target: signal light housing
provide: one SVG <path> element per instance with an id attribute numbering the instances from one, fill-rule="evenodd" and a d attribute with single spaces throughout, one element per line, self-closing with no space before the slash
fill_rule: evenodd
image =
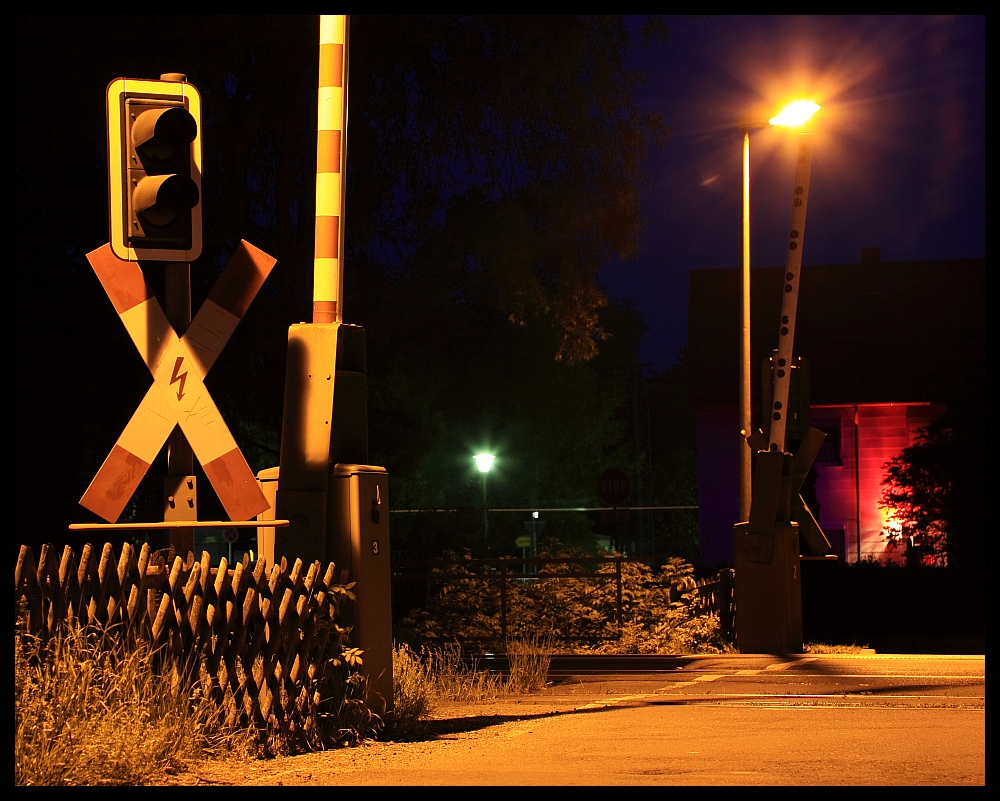
<path id="1" fill-rule="evenodd" d="M 202 248 L 201 195 L 202 150 L 201 141 L 201 104 L 199 92 L 180 74 L 167 74 L 159 80 L 117 79 L 108 86 L 107 96 L 111 245 L 116 257 L 128 261 L 192 262 L 200 255 Z"/>

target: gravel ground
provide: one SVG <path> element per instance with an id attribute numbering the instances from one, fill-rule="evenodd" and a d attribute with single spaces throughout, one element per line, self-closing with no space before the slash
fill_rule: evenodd
<path id="1" fill-rule="evenodd" d="M 216 759 L 189 763 L 180 771 L 166 775 L 153 784 L 172 786 L 275 786 L 356 784 L 359 776 L 385 770 L 390 763 L 394 769 L 405 769 L 407 762 L 418 763 L 445 740 L 450 744 L 464 740 L 473 741 L 505 726 L 580 709 L 593 703 L 596 696 L 623 691 L 601 683 L 554 684 L 531 695 L 510 696 L 487 702 L 437 701 L 427 719 L 429 733 L 426 739 L 416 742 L 374 742 L 328 751 L 262 760 L 234 760 Z"/>

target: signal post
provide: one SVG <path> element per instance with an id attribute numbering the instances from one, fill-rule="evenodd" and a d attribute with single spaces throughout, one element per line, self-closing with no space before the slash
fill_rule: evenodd
<path id="1" fill-rule="evenodd" d="M 79 503 L 108 523 L 73 528 L 146 528 L 150 525 L 116 523 L 159 451 L 167 444 L 168 471 L 164 483 L 164 522 L 170 530 L 170 543 L 183 555 L 194 549 L 193 528 L 224 523 L 198 520 L 197 486 L 193 460 L 196 455 L 231 520 L 224 525 L 244 525 L 269 506 L 203 381 L 216 360 L 276 261 L 247 242 L 241 242 L 197 315 L 191 316 L 190 265 L 202 252 L 201 191 L 202 164 L 200 95 L 181 73 L 169 73 L 156 80 L 116 79 L 107 90 L 110 242 L 86 256 L 153 378 L 153 383 Z M 151 290 L 143 270 L 164 269 L 164 306 Z"/>

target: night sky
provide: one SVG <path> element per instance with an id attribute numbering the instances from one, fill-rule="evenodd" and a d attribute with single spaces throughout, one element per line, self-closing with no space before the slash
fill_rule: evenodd
<path id="1" fill-rule="evenodd" d="M 692 269 L 740 267 L 741 259 L 741 135 L 735 119 L 747 111 L 806 94 L 822 105 L 813 128 L 815 143 L 801 281 L 808 283 L 809 264 L 857 263 L 861 248 L 879 247 L 884 261 L 985 257 L 985 17 L 909 16 L 774 16 L 670 18 L 671 38 L 635 59 L 649 79 L 636 95 L 643 110 L 658 110 L 673 135 L 649 160 L 641 207 L 646 226 L 639 260 L 605 267 L 600 279 L 611 295 L 631 300 L 648 325 L 640 360 L 657 371 L 674 364 L 686 343 L 688 274 Z M 155 54 L 136 52 L 128 30 L 110 31 L 100 17 L 17 18 L 16 38 L 17 131 L 20 143 L 40 124 L 52 125 L 60 146 L 47 154 L 21 144 L 38 164 L 17 156 L 17 181 L 29 181 L 34 171 L 50 180 L 58 163 L 87 165 L 78 175 L 69 170 L 46 196 L 54 202 L 40 207 L 18 207 L 17 220 L 31 222 L 16 226 L 18 271 L 26 276 L 46 243 L 32 240 L 66 214 L 86 218 L 75 251 L 64 255 L 77 274 L 45 298 L 18 298 L 17 337 L 42 352 L 51 340 L 61 355 L 107 383 L 110 362 L 136 359 L 82 255 L 107 240 L 104 173 L 105 88 L 117 76 L 156 78 Z M 33 472 L 18 469 L 17 497 L 45 497 L 35 483 L 46 481 L 48 466 L 64 461 L 67 419 L 102 453 L 119 430 L 100 430 L 81 408 L 84 387 L 65 387 L 66 399 L 46 393 L 56 380 L 40 372 L 17 348 L 18 454 L 30 446 Z M 796 133 L 761 128 L 751 133 L 752 264 L 761 267 L 782 265 L 790 211 Z M 148 374 L 116 370 L 107 388 L 128 415 L 148 386 Z M 92 353 L 86 327 L 93 324 L 114 328 L 117 352 Z M 58 112 L 67 75 L 72 81 L 81 117 L 70 119 Z M 60 25 L 60 37 L 46 37 L 46 25 Z M 70 483 L 84 487 L 90 475 L 73 475 Z M 161 70 L 198 69 L 170 62 Z M 81 209 L 80 196 L 94 199 Z M 66 500 L 74 515 L 76 497 Z"/>
<path id="2" fill-rule="evenodd" d="M 735 123 L 741 113 L 808 95 L 822 106 L 812 128 L 815 143 L 804 245 L 802 282 L 808 283 L 808 264 L 858 263 L 861 248 L 880 247 L 883 261 L 985 257 L 985 18 L 981 16 L 815 16 L 720 16 L 695 19 L 670 17 L 671 39 L 637 60 L 649 80 L 638 96 L 643 108 L 659 110 L 672 134 L 664 149 L 651 157 L 643 203 L 647 227 L 639 261 L 606 268 L 601 277 L 610 292 L 631 298 L 651 328 L 643 342 L 642 361 L 659 370 L 671 366 L 686 342 L 688 272 L 697 268 L 738 268 L 742 262 L 742 136 Z M 751 266 L 782 266 L 790 216 L 797 132 L 774 128 L 751 131 Z"/>
<path id="3" fill-rule="evenodd" d="M 738 267 L 741 263 L 742 141 L 735 119 L 754 108 L 778 105 L 793 97 L 810 96 L 823 106 L 811 128 L 816 139 L 802 264 L 856 263 L 861 248 L 880 247 L 885 262 L 985 256 L 985 16 L 722 15 L 696 18 L 669 16 L 670 40 L 636 52 L 634 65 L 646 72 L 647 82 L 636 94 L 642 109 L 659 112 L 672 133 L 665 147 L 649 157 L 642 211 L 646 228 L 638 261 L 606 266 L 600 279 L 610 293 L 631 299 L 650 327 L 643 344 L 642 361 L 660 371 L 675 362 L 686 341 L 688 272 L 693 269 Z M 756 129 L 751 134 L 751 260 L 754 267 L 783 265 L 784 245 L 789 220 L 796 133 L 780 129 Z M 58 96 L 60 70 L 86 70 L 75 52 L 48 53 L 45 40 L 18 43 L 17 72 L 43 69 L 52 76 L 51 95 Z M 97 18 L 77 17 L 81 38 Z M 133 63 L 138 54 L 123 50 L 122 63 Z M 103 84 L 93 94 L 101 102 Z"/>

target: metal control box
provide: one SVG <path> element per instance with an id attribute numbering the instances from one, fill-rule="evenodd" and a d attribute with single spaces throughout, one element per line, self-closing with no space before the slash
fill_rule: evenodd
<path id="1" fill-rule="evenodd" d="M 363 673 L 367 678 L 370 691 L 379 695 L 384 703 L 383 711 L 391 712 L 393 705 L 393 671 L 391 577 L 388 499 L 388 475 L 384 468 L 366 465 L 336 464 L 331 475 L 329 493 L 327 555 L 336 565 L 349 567 L 351 579 L 357 582 L 354 591 L 356 599 L 343 604 L 343 617 L 346 625 L 352 625 L 351 643 L 362 650 Z M 374 708 L 374 699 L 371 695 L 368 702 Z"/>
<path id="2" fill-rule="evenodd" d="M 383 467 L 353 464 L 331 465 L 326 501 L 325 517 L 327 529 L 322 547 L 324 564 L 332 561 L 336 567 L 338 581 L 354 582 L 355 600 L 342 602 L 340 613 L 342 625 L 351 626 L 350 645 L 362 650 L 362 673 L 367 679 L 370 691 L 369 705 L 380 713 L 391 712 L 393 707 L 393 653 L 390 550 L 388 502 L 388 474 Z M 274 467 L 259 472 L 258 481 L 272 508 L 258 517 L 258 549 L 261 558 L 274 565 L 276 529 L 265 524 L 273 518 L 280 468 Z"/>

